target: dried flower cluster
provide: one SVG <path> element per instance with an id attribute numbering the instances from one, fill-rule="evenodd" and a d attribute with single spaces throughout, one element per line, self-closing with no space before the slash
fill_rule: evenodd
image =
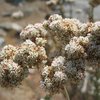
<path id="1" fill-rule="evenodd" d="M 62 86 L 66 85 L 67 79 L 67 77 L 65 73 L 65 68 L 64 64 L 65 60 L 64 57 L 60 56 L 56 58 L 55 57 L 51 64 L 51 66 L 45 66 L 42 72 L 42 81 L 41 82 L 43 87 L 51 93 L 49 94 L 52 94 L 57 93 L 62 91 L 64 87 Z"/>
<path id="2" fill-rule="evenodd" d="M 35 46 L 37 45 L 30 40 L 26 40 L 25 42 L 21 44 L 21 45 L 16 52 L 14 59 L 14 61 L 20 65 L 24 66 L 23 67 L 27 66 L 26 67 L 30 68 L 38 66 L 40 62 L 42 64 L 47 58 L 46 53 L 44 47 L 40 46 Z"/>
<path id="3" fill-rule="evenodd" d="M 16 51 L 17 50 L 16 47 L 15 47 L 11 45 L 8 45 L 4 47 L 0 53 L 0 61 L 1 61 L 5 59 L 13 59 Z"/>
<path id="4" fill-rule="evenodd" d="M 37 45 L 44 46 L 47 41 L 46 40 L 47 32 L 41 23 L 38 23 L 34 25 L 30 24 L 23 30 L 22 31 L 20 34 L 20 37 L 25 40 L 28 39 L 29 39 L 37 44 Z"/>
<path id="5" fill-rule="evenodd" d="M 39 69 L 41 76 L 41 83 L 44 88 L 52 94 L 58 93 L 62 91 L 63 91 L 64 87 L 68 81 L 69 80 L 72 84 L 76 84 L 80 82 L 79 81 L 83 79 L 84 77 L 85 68 L 90 65 L 92 61 L 95 61 L 95 65 L 98 62 L 100 66 L 100 22 L 90 23 L 82 23 L 76 19 L 70 19 L 66 18 L 64 19 L 60 16 L 56 14 L 51 16 L 50 17 L 50 18 L 42 23 L 40 23 L 33 25 L 29 25 L 23 30 L 22 31 L 20 35 L 23 40 L 26 40 L 18 47 L 14 47 L 9 45 L 4 47 L 1 52 L 0 55 L 0 83 L 1 85 L 6 87 L 15 86 L 19 84 L 28 74 L 28 69 L 30 68 L 34 68 L 34 67 Z M 48 57 L 46 53 L 47 47 L 45 50 L 46 44 L 49 40 L 48 39 L 49 34 L 51 35 L 53 40 L 58 41 L 59 45 L 61 45 L 58 49 L 60 48 L 61 52 L 59 56 L 52 59 L 52 61 L 48 61 L 49 59 L 49 55 Z M 54 36 L 56 36 L 57 40 L 55 40 Z"/>
<path id="6" fill-rule="evenodd" d="M 2 61 L 0 65 L 0 85 L 3 87 L 7 87 L 7 88 L 11 87 L 11 88 L 16 86 L 20 84 L 23 79 L 27 76 L 28 70 L 24 69 L 19 65 L 16 63 L 12 61 L 14 60 L 8 60 L 6 59 Z"/>
<path id="7" fill-rule="evenodd" d="M 1 68 L 0 73 L 0 82 L 1 86 L 6 87 L 13 87 L 19 85 L 24 78 L 27 77 L 29 69 L 30 68 L 39 68 L 43 66 L 46 62 L 47 61 L 47 57 L 46 52 L 44 47 L 46 42 L 47 42 L 45 38 L 46 38 L 46 33 L 47 35 L 46 29 L 45 31 L 42 25 L 42 24 L 37 23 L 39 24 L 31 25 L 29 25 L 23 30 L 22 31 L 20 35 L 21 35 L 21 38 L 25 40 L 19 47 L 15 47 L 11 45 L 8 45 L 4 47 L 0 53 L 0 70 Z"/>

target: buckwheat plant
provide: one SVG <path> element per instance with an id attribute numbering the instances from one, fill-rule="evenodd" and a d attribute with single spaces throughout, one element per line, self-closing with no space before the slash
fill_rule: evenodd
<path id="1" fill-rule="evenodd" d="M 42 23 L 38 23 L 33 25 L 29 24 L 25 29 L 23 29 L 19 36 L 23 39 L 23 43 L 16 47 L 9 45 L 5 46 L 2 50 L 0 54 L 0 85 L 7 88 L 12 87 L 18 86 L 28 75 L 29 73 L 29 69 L 34 68 L 39 70 L 39 73 L 41 77 L 41 85 L 50 95 L 51 96 L 57 93 L 61 93 L 66 94 L 67 99 L 69 100 L 69 98 L 66 87 L 68 82 L 73 85 L 76 85 L 80 83 L 80 81 L 84 79 L 85 69 L 91 67 L 95 69 L 99 69 L 100 65 L 100 23 L 99 21 L 94 23 L 90 22 L 86 23 L 81 23 L 79 20 L 75 19 L 71 19 L 67 18 L 63 19 L 60 15 L 55 14 L 50 16 L 48 20 L 46 20 Z M 56 55 L 52 58 L 50 58 L 48 52 L 47 54 L 48 49 L 47 46 L 49 42 L 48 37 L 50 35 L 51 35 L 51 39 L 56 41 L 57 45 L 60 45 L 59 48 L 56 48 L 55 51 L 59 49 L 60 49 L 59 54 L 60 55 Z"/>

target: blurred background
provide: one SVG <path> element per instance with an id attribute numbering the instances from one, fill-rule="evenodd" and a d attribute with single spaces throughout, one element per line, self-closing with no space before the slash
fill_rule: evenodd
<path id="1" fill-rule="evenodd" d="M 29 24 L 33 24 L 38 22 L 42 22 L 46 19 L 52 14 L 59 14 L 63 16 L 63 17 L 72 18 L 76 18 L 80 20 L 82 22 L 87 22 L 89 21 L 90 7 L 89 0 L 0 0 L 0 50 L 4 45 L 11 44 L 16 46 L 17 45 L 21 42 L 19 35 L 22 29 Z M 30 75 L 23 81 L 22 85 L 21 85 L 13 90 L 10 90 L 0 87 L 0 100 L 44 100 L 43 98 L 46 94 L 44 90 L 41 88 L 40 83 L 40 77 L 35 70 L 35 73 L 34 70 L 30 70 Z M 86 73 L 86 76 L 84 80 L 77 86 L 70 86 L 70 84 L 68 85 L 68 89 L 71 100 L 100 100 L 100 70 L 99 70 L 91 75 L 91 73 Z M 92 5 L 95 5 L 93 14 L 94 16 L 94 21 L 100 21 L 100 8 L 99 3 L 100 5 L 100 0 L 93 0 L 97 3 L 94 2 Z M 61 94 L 57 94 L 51 99 L 54 100 L 65 100 L 65 99 Z M 95 89 L 95 93 L 94 91 Z"/>

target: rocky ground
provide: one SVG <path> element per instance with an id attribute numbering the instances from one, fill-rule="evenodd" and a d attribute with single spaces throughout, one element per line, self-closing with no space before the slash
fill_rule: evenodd
<path id="1" fill-rule="evenodd" d="M 18 5 L 20 6 L 13 5 L 9 3 L 4 2 L 4 0 L 0 0 L 0 32 L 1 36 L 3 33 L 5 34 L 7 35 L 6 42 L 7 43 L 15 44 L 16 46 L 16 42 L 19 42 L 16 39 L 16 37 L 14 38 L 11 37 L 16 36 L 17 33 L 17 38 L 19 34 L 22 29 L 23 28 L 29 24 L 34 24 L 34 23 L 43 21 L 46 15 L 49 11 L 48 7 L 46 5 L 43 1 L 35 0 L 33 1 L 35 2 L 23 2 L 20 4 Z M 15 28 L 12 27 L 16 26 L 15 27 Z M 2 34 L 2 30 L 3 32 Z M 10 38 L 12 39 L 9 39 Z"/>

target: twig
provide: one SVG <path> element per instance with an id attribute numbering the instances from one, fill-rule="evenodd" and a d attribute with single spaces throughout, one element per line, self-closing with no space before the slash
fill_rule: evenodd
<path id="1" fill-rule="evenodd" d="M 68 100 L 70 100 L 70 99 L 66 86 L 64 86 L 64 94 L 63 92 L 64 97 Z"/>

